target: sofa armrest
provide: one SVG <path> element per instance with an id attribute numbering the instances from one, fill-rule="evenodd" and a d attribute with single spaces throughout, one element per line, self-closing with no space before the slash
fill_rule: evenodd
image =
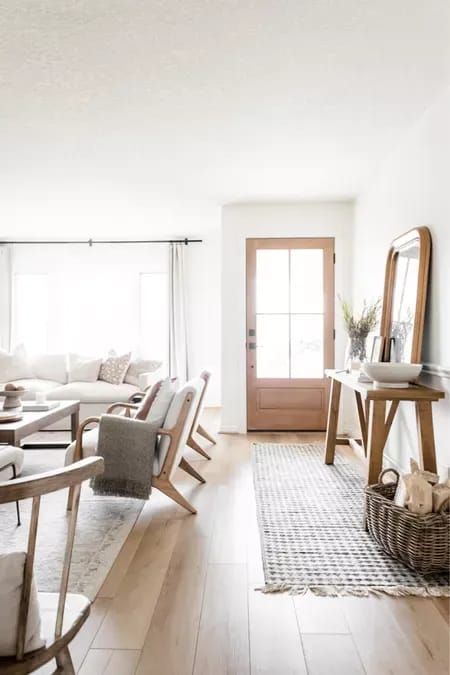
<path id="1" fill-rule="evenodd" d="M 139 385 L 139 389 L 143 392 L 150 387 L 163 378 L 162 372 L 162 368 L 158 368 L 157 370 L 145 373 L 141 373 L 138 379 Z"/>

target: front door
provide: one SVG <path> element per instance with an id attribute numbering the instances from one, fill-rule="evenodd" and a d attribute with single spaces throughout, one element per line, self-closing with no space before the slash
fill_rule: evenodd
<path id="1" fill-rule="evenodd" d="M 324 430 L 326 426 L 328 397 L 328 383 L 324 376 L 324 369 L 334 367 L 334 238 L 278 238 L 274 239 L 247 239 L 247 426 L 249 430 Z"/>

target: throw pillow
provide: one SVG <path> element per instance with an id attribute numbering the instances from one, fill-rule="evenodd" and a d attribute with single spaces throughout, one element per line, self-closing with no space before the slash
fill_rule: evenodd
<path id="1" fill-rule="evenodd" d="M 32 375 L 31 368 L 27 358 L 26 351 L 23 345 L 19 345 L 11 353 L 4 350 L 0 350 L 0 382 L 5 383 L 16 380 L 30 378 Z"/>
<path id="2" fill-rule="evenodd" d="M 81 356 L 77 354 L 72 353 L 68 355 L 68 382 L 94 382 L 98 380 L 100 370 L 102 363 L 102 358 L 96 359 Z"/>
<path id="3" fill-rule="evenodd" d="M 0 656 L 12 656 L 16 654 L 16 640 L 25 560 L 26 556 L 25 552 L 9 552 L 0 555 Z M 37 592 L 33 579 L 31 590 L 29 610 L 25 640 L 25 652 L 33 651 L 44 646 L 45 642 L 40 636 L 41 622 Z"/>
<path id="4" fill-rule="evenodd" d="M 139 380 L 139 376 L 144 373 L 153 372 L 159 369 L 162 365 L 162 361 L 157 361 L 138 359 L 133 359 L 130 363 L 129 367 L 124 378 L 124 382 L 135 385 L 136 386 L 140 386 Z"/>
<path id="5" fill-rule="evenodd" d="M 125 374 L 129 366 L 131 356 L 131 352 L 130 352 L 121 356 L 110 356 L 102 363 L 98 379 L 113 384 L 120 384 L 123 382 Z"/>
<path id="6" fill-rule="evenodd" d="M 166 379 L 157 383 L 147 392 L 145 397 L 142 401 L 139 409 L 136 415 L 136 419 L 144 420 L 158 428 L 162 427 L 172 400 L 176 392 L 176 383 L 172 382 L 170 378 Z M 156 395 L 154 395 L 156 389 Z"/>
<path id="7" fill-rule="evenodd" d="M 34 357 L 32 364 L 33 373 L 35 378 L 55 381 L 63 384 L 67 383 L 67 373 L 66 354 L 43 354 Z"/>

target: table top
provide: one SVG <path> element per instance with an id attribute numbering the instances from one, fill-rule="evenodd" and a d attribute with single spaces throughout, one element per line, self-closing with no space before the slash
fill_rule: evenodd
<path id="1" fill-rule="evenodd" d="M 30 426 L 34 426 L 37 424 L 44 426 L 67 416 L 79 410 L 80 404 L 80 400 L 65 400 L 59 402 L 59 405 L 46 411 L 17 411 L 17 413 L 22 415 L 22 419 L 18 421 L 7 423 L 0 423 L 0 436 L 2 431 L 6 431 L 10 432 L 25 429 Z M 15 409 L 10 409 L 11 414 L 16 413 Z"/>
<path id="2" fill-rule="evenodd" d="M 402 389 L 380 388 L 375 387 L 374 383 L 366 383 L 358 381 L 359 372 L 348 373 L 347 371 L 329 369 L 325 371 L 326 376 L 335 380 L 361 394 L 362 397 L 371 400 L 393 400 L 416 401 L 424 400 L 429 401 L 436 401 L 445 397 L 445 392 L 421 385 L 412 384 L 407 388 Z"/>

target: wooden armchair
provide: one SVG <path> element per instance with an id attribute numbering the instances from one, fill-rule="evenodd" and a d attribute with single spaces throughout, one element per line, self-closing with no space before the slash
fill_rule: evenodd
<path id="1" fill-rule="evenodd" d="M 215 440 L 204 428 L 199 422 L 203 408 L 205 394 L 211 377 L 211 373 L 205 370 L 200 375 L 201 380 L 203 380 L 202 389 L 192 426 L 186 444 L 207 459 L 210 460 L 211 456 L 203 449 L 195 439 L 194 434 L 197 433 L 213 444 L 217 444 Z M 146 391 L 144 392 L 137 392 L 130 397 L 127 404 L 119 404 L 122 405 L 127 405 L 135 408 L 141 406 L 149 392 Z"/>
<path id="2" fill-rule="evenodd" d="M 195 470 L 183 456 L 183 450 L 186 444 L 196 413 L 204 384 L 202 378 L 197 378 L 190 381 L 176 393 L 169 408 L 163 428 L 158 429 L 157 433 L 159 438 L 155 452 L 152 481 L 152 486 L 161 491 L 191 513 L 196 513 L 196 510 L 175 487 L 172 480 L 177 466 L 203 484 L 206 480 Z M 90 417 L 82 422 L 77 431 L 73 460 L 77 461 L 85 456 L 95 454 L 97 449 L 95 445 L 84 446 L 83 441 L 83 434 L 87 426 L 100 423 L 100 417 Z M 108 411 L 113 412 L 120 407 L 131 410 L 135 410 L 141 406 L 143 402 L 139 404 L 121 403 L 112 405 Z M 69 495 L 68 509 L 73 495 Z M 143 423 L 138 418 L 135 423 Z M 152 392 L 145 394 L 151 396 Z"/>
<path id="3" fill-rule="evenodd" d="M 81 485 L 83 481 L 103 472 L 103 458 L 93 457 L 75 463 L 68 467 L 6 482 L 0 484 L 0 504 L 31 498 L 32 508 L 27 551 L 25 557 L 23 580 L 20 593 L 20 601 L 16 640 L 16 652 L 14 656 L 0 656 L 0 672 L 4 675 L 23 675 L 34 671 L 54 658 L 58 667 L 56 672 L 71 675 L 75 673 L 68 646 L 88 617 L 90 609 L 90 601 L 82 595 L 67 594 L 68 583 L 77 518 Z M 25 651 L 26 634 L 30 605 L 33 595 L 33 571 L 41 496 L 69 487 L 73 490 L 73 506 L 68 526 L 68 531 L 59 593 L 37 593 L 41 616 L 45 617 L 44 625 L 54 626 L 45 637 L 45 646 L 30 652 Z"/>

